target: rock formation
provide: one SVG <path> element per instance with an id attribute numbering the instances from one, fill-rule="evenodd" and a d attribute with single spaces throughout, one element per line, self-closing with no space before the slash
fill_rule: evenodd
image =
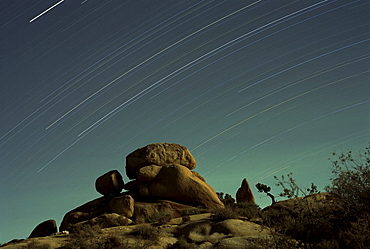
<path id="1" fill-rule="evenodd" d="M 98 192 L 104 196 L 115 195 L 119 194 L 122 191 L 124 184 L 122 177 L 122 176 L 117 170 L 113 170 L 106 173 L 98 178 L 97 179 L 95 183 L 95 187 L 97 191 Z"/>
<path id="2" fill-rule="evenodd" d="M 197 206 L 203 206 L 207 208 L 219 208 L 224 206 L 223 204 L 217 196 L 216 192 L 205 182 L 201 180 L 198 176 L 193 174 L 189 169 L 179 164 L 162 166 L 151 165 L 141 168 L 137 174 L 138 179 L 140 182 L 139 190 L 141 195 L 146 196 L 151 196 L 178 201 L 182 203 L 186 203 Z"/>
<path id="3" fill-rule="evenodd" d="M 134 205 L 135 203 L 133 198 L 129 195 L 124 195 L 112 199 L 111 201 L 110 199 L 109 205 L 112 211 L 113 212 L 124 216 L 128 218 L 130 218 L 133 216 L 134 212 Z"/>
<path id="4" fill-rule="evenodd" d="M 29 236 L 29 238 L 39 237 L 43 237 L 52 235 L 52 234 L 57 232 L 57 228 L 56 221 L 54 220 L 48 220 L 46 221 L 45 221 L 36 226 Z"/>
<path id="5" fill-rule="evenodd" d="M 177 144 L 169 143 L 156 143 L 154 144 L 150 144 L 144 147 L 140 148 L 129 154 L 126 158 L 126 172 L 127 176 L 131 179 L 136 179 L 136 172 L 141 168 L 149 165 L 166 166 L 166 165 L 179 164 L 184 166 L 190 169 L 194 169 L 196 166 L 196 162 L 194 158 L 186 147 Z"/>
<path id="6" fill-rule="evenodd" d="M 304 197 L 293 198 L 281 201 L 276 202 L 269 206 L 263 209 L 263 211 L 267 211 L 276 210 L 287 215 L 296 216 L 309 209 L 315 212 L 329 212 L 339 208 L 336 204 L 338 202 L 338 197 L 335 195 L 327 192 L 318 193 L 309 195 Z"/>
<path id="7" fill-rule="evenodd" d="M 255 199 L 249 184 L 247 180 L 244 178 L 242 181 L 241 187 L 237 190 L 236 197 L 237 203 L 247 202 L 251 202 L 254 203 L 255 201 Z"/>
<path id="8" fill-rule="evenodd" d="M 126 172 L 128 177 L 135 180 L 124 184 L 121 174 L 116 170 L 112 170 L 97 178 L 95 185 L 97 191 L 104 196 L 100 198 L 93 200 L 72 210 L 65 215 L 60 227 L 60 231 L 66 230 L 70 229 L 72 225 L 81 224 L 95 224 L 101 222 L 106 223 L 104 214 L 115 214 L 119 215 L 113 220 L 122 220 L 121 216 L 135 220 L 147 219 L 161 212 L 171 212 L 176 217 L 181 217 L 181 210 L 202 206 L 206 208 L 219 208 L 224 206 L 211 186 L 208 185 L 203 177 L 199 173 L 190 170 L 195 168 L 197 162 L 186 147 L 177 144 L 165 143 L 156 143 L 140 148 L 129 154 L 126 158 Z M 128 191 L 121 193 L 123 188 Z"/>

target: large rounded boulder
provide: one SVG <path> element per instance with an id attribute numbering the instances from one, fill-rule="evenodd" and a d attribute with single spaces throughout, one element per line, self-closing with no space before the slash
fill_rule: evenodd
<path id="1" fill-rule="evenodd" d="M 131 179 L 135 179 L 137 178 L 136 174 L 140 168 L 150 165 L 164 166 L 168 165 L 179 164 L 184 166 L 189 169 L 194 169 L 196 166 L 196 161 L 195 159 L 187 148 L 181 145 L 172 143 L 154 143 L 138 149 L 131 153 L 126 157 L 126 172 L 127 176 Z"/>
<path id="2" fill-rule="evenodd" d="M 221 202 L 213 188 L 186 167 L 178 164 L 173 165 L 161 166 L 152 165 L 141 168 L 137 174 L 140 183 L 139 190 L 141 195 L 146 196 L 152 196 L 172 200 L 197 206 L 199 205 L 208 208 L 220 208 L 224 207 L 223 203 Z"/>

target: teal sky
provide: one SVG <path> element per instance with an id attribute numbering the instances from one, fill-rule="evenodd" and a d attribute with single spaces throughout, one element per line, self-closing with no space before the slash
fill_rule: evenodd
<path id="1" fill-rule="evenodd" d="M 370 67 L 370 5 L 368 1 L 326 0 L 295 1 L 291 0 L 178 1 L 156 0 L 99 1 L 95 0 L 35 1 L 8 0 L 0 2 L 0 204 L 0 244 L 15 238 L 26 238 L 37 224 L 48 219 L 55 219 L 59 225 L 65 213 L 86 202 L 99 197 L 94 187 L 95 179 L 110 170 L 117 169 L 125 175 L 125 157 L 131 152 L 150 143 L 171 142 L 186 146 L 197 160 L 196 169 L 216 191 L 234 195 L 244 177 L 253 185 L 259 182 L 272 186 L 272 194 L 279 194 L 273 176 L 293 172 L 293 176 L 305 187 L 315 182 L 321 190 L 330 181 L 330 153 L 365 148 L 370 140 Z M 253 189 L 257 202 L 262 208 L 270 203 L 270 199 Z"/>

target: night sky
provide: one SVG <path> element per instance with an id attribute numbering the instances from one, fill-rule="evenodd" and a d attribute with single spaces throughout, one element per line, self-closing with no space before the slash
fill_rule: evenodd
<path id="1" fill-rule="evenodd" d="M 188 147 L 197 161 L 196 169 L 216 191 L 234 195 L 244 177 L 254 186 L 258 182 L 271 185 L 273 194 L 279 194 L 273 176 L 293 172 L 293 176 L 305 187 L 314 181 L 322 191 L 331 176 L 330 153 L 365 148 L 370 140 L 370 1 L 270 0 L 193 1 L 189 0 L 37 0 L 2 0 L 0 4 L 0 203 L 0 244 L 15 238 L 26 238 L 37 224 L 48 219 L 55 219 L 59 225 L 65 213 L 90 200 L 100 197 L 94 186 L 96 178 L 110 170 L 117 169 L 125 176 L 125 157 L 131 152 L 150 143 L 163 142 L 177 143 Z M 270 199 L 253 188 L 257 203 L 262 207 L 270 204 Z"/>

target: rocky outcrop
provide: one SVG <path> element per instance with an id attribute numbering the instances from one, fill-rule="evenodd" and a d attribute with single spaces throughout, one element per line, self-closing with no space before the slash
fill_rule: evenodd
<path id="1" fill-rule="evenodd" d="M 148 222 L 151 220 L 155 220 L 155 217 L 159 215 L 165 215 L 167 214 L 174 218 L 183 216 L 182 215 L 183 210 L 187 210 L 194 209 L 194 207 L 187 205 L 167 200 L 155 200 L 151 202 L 136 201 L 135 203 L 134 220 L 140 222 Z"/>
<path id="2" fill-rule="evenodd" d="M 86 221 L 99 216 L 105 213 L 112 213 L 112 211 L 109 205 L 109 203 L 110 199 L 108 198 L 103 197 L 96 199 L 82 205 L 68 212 L 64 217 L 60 226 L 60 231 L 69 230 L 71 226 L 71 225 L 84 221 Z"/>
<path id="3" fill-rule="evenodd" d="M 96 179 L 95 185 L 96 191 L 105 196 L 114 195 L 118 195 L 122 190 L 124 186 L 124 184 L 122 176 L 117 170 L 113 170 L 108 172 Z"/>
<path id="4" fill-rule="evenodd" d="M 187 148 L 183 146 L 177 144 L 169 143 L 157 143 L 153 144 L 150 144 L 144 147 L 140 148 L 129 154 L 126 158 L 126 172 L 127 176 L 131 179 L 136 179 L 136 172 L 138 172 L 140 168 L 150 165 L 164 166 L 169 165 L 175 164 L 179 164 L 190 169 L 194 169 L 196 166 L 196 161 Z"/>
<path id="5" fill-rule="evenodd" d="M 207 184 L 205 179 L 198 173 L 190 170 L 195 168 L 196 162 L 194 158 L 186 147 L 177 144 L 167 143 L 156 143 L 140 148 L 129 154 L 126 158 L 126 172 L 128 177 L 134 180 L 125 184 L 120 173 L 116 170 L 112 170 L 97 178 L 95 183 L 96 191 L 105 196 L 89 202 L 68 212 L 64 217 L 60 227 L 61 231 L 70 229 L 72 225 L 95 223 L 94 219 L 106 214 L 116 214 L 127 218 L 131 218 L 135 221 L 144 217 L 148 219 L 152 216 L 164 211 L 170 213 L 172 217 L 180 217 L 182 209 L 193 208 L 199 206 L 207 208 L 217 208 L 224 207 L 213 188 Z M 123 187 L 127 192 L 121 193 Z"/>
<path id="6" fill-rule="evenodd" d="M 215 242 L 224 240 L 224 239 L 232 237 L 246 238 L 257 237 L 262 238 L 271 234 L 270 230 L 252 222 L 239 220 L 240 219 L 228 219 L 223 221 L 214 223 L 209 220 L 198 220 L 185 224 L 178 226 L 176 232 L 176 236 L 180 238 L 184 238 L 187 242 L 194 243 L 199 243 L 209 241 Z M 249 243 L 241 243 L 245 245 Z M 244 248 L 249 248 L 247 247 L 241 247 Z"/>
<path id="7" fill-rule="evenodd" d="M 137 174 L 140 183 L 139 190 L 141 195 L 146 196 L 152 196 L 186 203 L 197 206 L 203 206 L 207 208 L 219 208 L 224 206 L 211 186 L 192 173 L 189 169 L 181 165 L 177 164 L 175 165 L 159 166 L 153 165 L 147 166 L 140 169 Z"/>
<path id="8" fill-rule="evenodd" d="M 110 200 L 109 205 L 112 211 L 113 212 L 124 216 L 128 218 L 132 217 L 134 213 L 134 205 L 135 203 L 133 198 L 129 195 L 122 195 L 124 196 L 120 196 L 113 198 L 114 199 Z"/>
<path id="9" fill-rule="evenodd" d="M 237 190 L 236 197 L 237 203 L 250 202 L 254 203 L 255 201 L 255 199 L 249 184 L 245 177 L 242 181 L 241 187 Z"/>
<path id="10" fill-rule="evenodd" d="M 39 237 L 43 237 L 52 235 L 52 234 L 57 232 L 57 228 L 56 221 L 54 220 L 48 220 L 46 221 L 45 221 L 36 226 L 29 236 L 29 238 Z"/>
<path id="11" fill-rule="evenodd" d="M 303 212 L 311 211 L 315 212 L 326 213 L 331 212 L 336 209 L 338 209 L 338 200 L 336 195 L 326 192 L 318 193 L 309 195 L 304 197 L 294 198 L 277 202 L 263 209 L 263 211 L 267 211 L 276 210 L 283 214 L 289 215 L 294 217 L 297 216 Z"/>
<path id="12" fill-rule="evenodd" d="M 103 214 L 99 216 L 93 218 L 89 220 L 77 223 L 74 226 L 75 229 L 79 229 L 77 228 L 88 225 L 91 226 L 97 226 L 100 228 L 106 228 L 118 226 L 124 226 L 128 225 L 132 223 L 132 221 L 126 217 L 115 213 L 109 213 L 107 214 Z"/>

